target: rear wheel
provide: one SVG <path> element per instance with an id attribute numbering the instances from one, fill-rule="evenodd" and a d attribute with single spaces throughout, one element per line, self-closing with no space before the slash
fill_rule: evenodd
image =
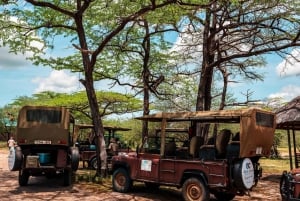
<path id="1" fill-rule="evenodd" d="M 184 183 L 182 189 L 182 194 L 185 201 L 208 201 L 210 196 L 209 192 L 207 188 L 200 179 L 196 178 L 188 178 Z"/>
<path id="2" fill-rule="evenodd" d="M 112 180 L 113 186 L 113 190 L 119 192 L 123 193 L 127 192 L 131 189 L 132 185 L 132 181 L 127 171 L 123 168 L 120 168 L 114 171 Z"/>
<path id="3" fill-rule="evenodd" d="M 19 170 L 19 175 L 18 179 L 20 187 L 21 186 L 26 186 L 28 184 L 29 176 L 30 176 L 28 172 L 23 170 Z"/>
<path id="4" fill-rule="evenodd" d="M 64 179 L 63 177 L 64 181 L 63 185 L 64 183 L 64 186 L 68 186 L 71 185 L 72 181 L 72 170 L 68 169 L 65 169 L 63 175 Z"/>

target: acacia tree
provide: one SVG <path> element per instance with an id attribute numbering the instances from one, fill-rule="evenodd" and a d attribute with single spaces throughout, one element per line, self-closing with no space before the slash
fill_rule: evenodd
<path id="1" fill-rule="evenodd" d="M 2 32 L 0 34 L 1 41 L 3 46 L 9 46 L 12 52 L 24 52 L 29 49 L 33 54 L 29 57 L 37 64 L 47 65 L 57 69 L 61 69 L 65 68 L 83 72 L 84 78 L 80 80 L 85 87 L 97 138 L 97 149 L 98 169 L 96 175 L 106 172 L 106 154 L 104 138 L 103 137 L 104 131 L 94 87 L 95 76 L 94 71 L 96 67 L 105 69 L 101 62 L 104 56 L 108 55 L 101 55 L 109 45 L 113 38 L 120 34 L 125 27 L 131 22 L 148 13 L 172 4 L 178 6 L 179 4 L 183 5 L 200 6 L 202 2 L 190 0 L 185 1 L 181 0 L 150 0 L 146 1 L 142 0 L 138 1 L 125 0 L 119 1 L 96 1 L 88 0 L 66 1 L 55 0 L 51 1 L 41 1 L 31 0 L 19 1 L 1 1 L 2 11 L 0 19 Z M 63 37 L 69 41 L 69 46 L 72 44 L 76 51 L 73 50 L 70 55 L 51 57 L 41 55 L 41 50 L 38 46 L 34 46 L 33 43 L 38 41 L 46 47 L 51 48 L 55 47 L 54 41 L 58 36 Z M 108 56 L 114 56 L 113 51 Z"/>
<path id="2" fill-rule="evenodd" d="M 20 109 L 22 106 L 30 104 L 31 105 L 63 106 L 70 109 L 72 114 L 78 122 L 85 123 L 91 123 L 92 119 L 87 97 L 85 92 L 81 91 L 70 94 L 61 93 L 57 93 L 49 91 L 45 91 L 37 94 L 35 94 L 31 97 L 20 97 L 10 104 L 7 109 L 16 108 Z M 100 117 L 104 118 L 110 115 L 121 115 L 136 112 L 141 110 L 142 105 L 140 100 L 129 95 L 124 95 L 117 92 L 96 91 L 97 99 L 99 107 Z"/>
<path id="3" fill-rule="evenodd" d="M 135 92 L 138 97 L 142 93 L 143 101 L 143 115 L 148 115 L 150 112 L 150 107 L 151 95 L 158 96 L 158 86 L 164 81 L 164 77 L 169 74 L 168 61 L 172 55 L 167 51 L 170 47 L 168 43 L 163 38 L 163 33 L 176 30 L 174 28 L 162 26 L 161 24 L 151 24 L 146 18 L 142 18 L 135 21 L 128 29 L 123 40 L 123 46 L 116 46 L 121 49 L 120 53 L 125 58 L 121 60 L 127 60 L 126 64 L 119 64 L 119 66 L 126 66 L 124 74 L 133 78 L 133 82 L 122 82 L 117 75 L 114 79 L 121 85 L 126 85 L 131 87 Z M 142 132 L 143 137 L 148 135 L 148 121 L 143 121 Z M 167 25 L 167 22 L 163 23 Z"/>
<path id="4" fill-rule="evenodd" d="M 217 69 L 226 69 L 227 73 L 231 73 L 232 79 L 237 74 L 241 75 L 249 79 L 263 79 L 260 75 L 256 73 L 253 67 L 264 64 L 263 56 L 269 53 L 274 52 L 282 56 L 289 53 L 292 48 L 299 47 L 300 43 L 299 38 L 300 34 L 299 9 L 299 4 L 289 0 L 283 1 L 260 1 L 249 0 L 245 1 L 239 1 L 233 3 L 229 1 L 213 1 L 210 7 L 205 10 L 205 15 L 194 14 L 192 23 L 196 23 L 197 27 L 204 27 L 201 31 L 202 35 L 202 60 L 200 80 L 198 90 L 196 110 L 209 110 L 211 106 L 211 88 L 213 80 L 213 76 Z"/>
<path id="5" fill-rule="evenodd" d="M 184 65 L 189 65 L 194 67 L 193 71 L 184 74 L 196 73 L 199 72 L 199 77 L 196 107 L 196 111 L 211 110 L 213 97 L 212 88 L 215 79 L 219 74 L 223 79 L 224 84 L 222 92 L 220 110 L 226 106 L 225 99 L 227 95 L 227 83 L 234 82 L 237 77 L 249 80 L 263 80 L 263 76 L 257 73 L 256 68 L 265 65 L 265 61 L 264 56 L 269 53 L 276 53 L 283 57 L 290 53 L 293 48 L 299 47 L 300 43 L 299 38 L 300 34 L 299 7 L 299 3 L 290 0 L 280 1 L 256 1 L 252 0 L 240 1 L 217 1 L 211 0 L 208 8 L 192 11 L 188 18 L 186 27 L 183 31 L 186 38 L 186 47 L 183 51 Z M 197 129 L 197 134 L 205 137 L 208 131 L 208 127 Z M 249 96 L 251 92 L 246 95 Z"/>

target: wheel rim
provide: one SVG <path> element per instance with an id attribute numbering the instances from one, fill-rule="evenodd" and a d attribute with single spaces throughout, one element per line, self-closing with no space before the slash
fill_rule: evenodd
<path id="1" fill-rule="evenodd" d="M 202 189 L 197 185 L 195 184 L 191 184 L 187 186 L 187 196 L 192 200 L 200 200 L 201 197 L 203 192 L 202 193 Z"/>
<path id="2" fill-rule="evenodd" d="M 97 170 L 97 160 L 96 159 L 92 161 L 92 165 L 93 169 Z"/>
<path id="3" fill-rule="evenodd" d="M 116 175 L 116 181 L 118 185 L 124 187 L 126 182 L 126 177 L 122 174 L 120 173 Z"/>

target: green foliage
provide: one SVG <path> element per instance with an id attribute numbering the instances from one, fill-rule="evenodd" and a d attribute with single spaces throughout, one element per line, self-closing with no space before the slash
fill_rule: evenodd
<path id="1" fill-rule="evenodd" d="M 42 1 L 35 1 L 35 5 L 25 1 L 1 1 L 0 28 L 4 31 L 0 33 L 1 42 L 0 46 L 9 46 L 11 51 L 16 53 L 22 52 L 37 65 L 49 66 L 55 69 L 66 69 L 86 75 L 92 72 L 92 81 L 106 79 L 112 80 L 112 84 L 130 85 L 137 95 L 144 89 L 143 80 L 145 69 L 149 70 L 150 75 L 149 82 L 153 84 L 160 75 L 164 75 L 164 81 L 156 90 L 157 99 L 152 97 L 150 102 L 157 102 L 156 107 L 161 110 L 193 110 L 199 92 L 198 88 L 200 67 L 207 55 L 196 55 L 197 64 L 191 67 L 182 57 L 190 59 L 194 56 L 187 50 L 188 56 L 176 51 L 171 52 L 172 45 L 166 37 L 166 33 L 178 33 L 184 30 L 188 41 L 196 32 L 198 38 L 186 47 L 192 50 L 191 46 L 201 46 L 206 39 L 203 34 L 203 26 L 207 20 L 215 18 L 215 25 L 209 29 L 211 39 L 218 37 L 218 41 L 206 40 L 216 42 L 209 45 L 216 48 L 207 51 L 214 55 L 219 55 L 221 60 L 212 59 L 211 67 L 224 67 L 230 75 L 231 82 L 241 76 L 248 80 L 262 80 L 263 76 L 257 73 L 256 68 L 264 66 L 265 62 L 261 54 L 272 51 L 277 51 L 273 47 L 278 44 L 278 51 L 290 46 L 283 43 L 294 37 L 299 31 L 298 15 L 294 15 L 299 9 L 299 4 L 291 5 L 289 1 L 265 1 L 258 3 L 260 1 L 219 1 L 213 2 L 208 0 L 160 1 L 141 0 L 97 1 L 56 1 L 47 1 L 41 6 Z M 89 103 L 84 93 L 80 92 L 71 95 L 46 92 L 33 96 L 34 104 L 64 105 L 74 110 L 75 116 L 85 121 L 90 121 L 91 113 L 88 108 Z M 97 102 L 100 106 L 99 113 L 103 116 L 111 114 L 123 114 L 127 112 L 137 111 L 138 107 L 142 108 L 138 100 L 114 93 L 97 94 Z M 209 91 L 207 97 L 217 97 L 212 104 L 212 108 L 218 108 L 220 94 L 219 85 L 213 82 L 208 85 L 214 85 L 212 89 L 206 85 Z M 25 104 L 31 104 L 32 98 L 23 97 L 13 103 L 16 107 Z M 224 77 L 214 68 L 213 81 L 219 81 Z M 204 9 L 205 4 L 214 5 L 217 9 Z M 233 95 L 227 93 L 227 101 L 234 101 Z M 205 12 L 210 10 L 213 15 L 206 19 Z M 188 25 L 193 28 L 192 32 L 183 28 Z M 285 5 L 287 9 L 278 9 Z M 64 49 L 63 54 L 57 53 Z M 146 44 L 149 39 L 150 47 Z M 286 25 L 279 29 L 279 25 Z"/>
<path id="2" fill-rule="evenodd" d="M 91 122 L 91 114 L 86 93 L 82 91 L 71 94 L 58 93 L 48 91 L 36 94 L 31 97 L 20 97 L 15 100 L 12 104 L 10 104 L 9 108 L 14 108 L 16 115 L 18 110 L 25 105 L 36 105 L 59 106 L 63 106 L 69 108 L 77 121 L 85 123 Z M 119 93 L 113 92 L 97 91 L 97 100 L 99 104 L 101 116 L 104 117 L 111 115 L 120 115 L 135 112 L 141 110 L 141 101 L 131 96 L 125 95 Z"/>
<path id="3" fill-rule="evenodd" d="M 284 135 L 282 132 L 276 132 L 274 136 L 274 143 L 276 146 L 280 146 L 282 142 Z"/>
<path id="4" fill-rule="evenodd" d="M 112 119 L 108 120 L 104 120 L 105 127 L 106 126 L 120 127 L 132 129 L 130 131 L 118 132 L 122 135 L 122 139 L 131 149 L 135 150 L 136 146 L 140 144 L 141 142 L 142 132 L 141 134 L 142 123 L 140 120 L 132 119 L 125 119 L 119 120 L 115 119 Z"/>

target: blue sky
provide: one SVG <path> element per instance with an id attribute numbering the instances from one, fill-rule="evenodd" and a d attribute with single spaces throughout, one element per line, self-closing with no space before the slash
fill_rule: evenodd
<path id="1" fill-rule="evenodd" d="M 263 73 L 265 77 L 263 82 L 259 81 L 250 83 L 240 80 L 240 83 L 235 85 L 236 86 L 231 86 L 231 90 L 236 97 L 241 97 L 241 93 L 246 93 L 247 90 L 254 92 L 252 96 L 252 100 L 265 100 L 265 99 L 278 97 L 283 99 L 285 101 L 289 101 L 295 97 L 300 95 L 300 63 L 290 58 L 289 59 L 290 63 L 284 58 L 280 57 L 275 54 L 271 54 L 266 56 L 267 62 L 266 66 L 258 70 Z M 297 55 L 298 59 L 300 56 L 300 51 L 293 51 L 293 54 Z M 246 98 L 242 97 L 244 100 Z"/>
<path id="2" fill-rule="evenodd" d="M 34 66 L 28 61 L 26 61 L 24 55 L 17 55 L 9 53 L 8 49 L 4 47 L 0 47 L 0 84 L 1 86 L 0 107 L 10 103 L 19 96 L 31 96 L 32 94 L 48 90 L 58 92 L 64 92 L 69 93 L 84 89 L 79 82 L 79 74 L 72 74 L 66 71 L 56 71 L 46 67 L 39 66 Z M 286 102 L 300 95 L 300 63 L 292 60 L 291 64 L 286 62 L 285 58 L 281 58 L 275 54 L 272 54 L 267 57 L 267 65 L 259 71 L 265 74 L 265 80 L 262 82 L 253 82 L 251 83 L 240 80 L 238 84 L 230 85 L 230 90 L 239 100 L 243 101 L 243 97 L 241 94 L 246 92 L 248 90 L 254 92 L 251 99 L 259 100 L 263 100 L 267 98 L 282 97 Z M 107 89 L 107 87 L 97 83 L 97 89 L 102 90 Z M 300 59 L 300 51 L 294 51 L 293 54 Z M 62 49 L 61 48 L 60 52 L 67 51 Z"/>

